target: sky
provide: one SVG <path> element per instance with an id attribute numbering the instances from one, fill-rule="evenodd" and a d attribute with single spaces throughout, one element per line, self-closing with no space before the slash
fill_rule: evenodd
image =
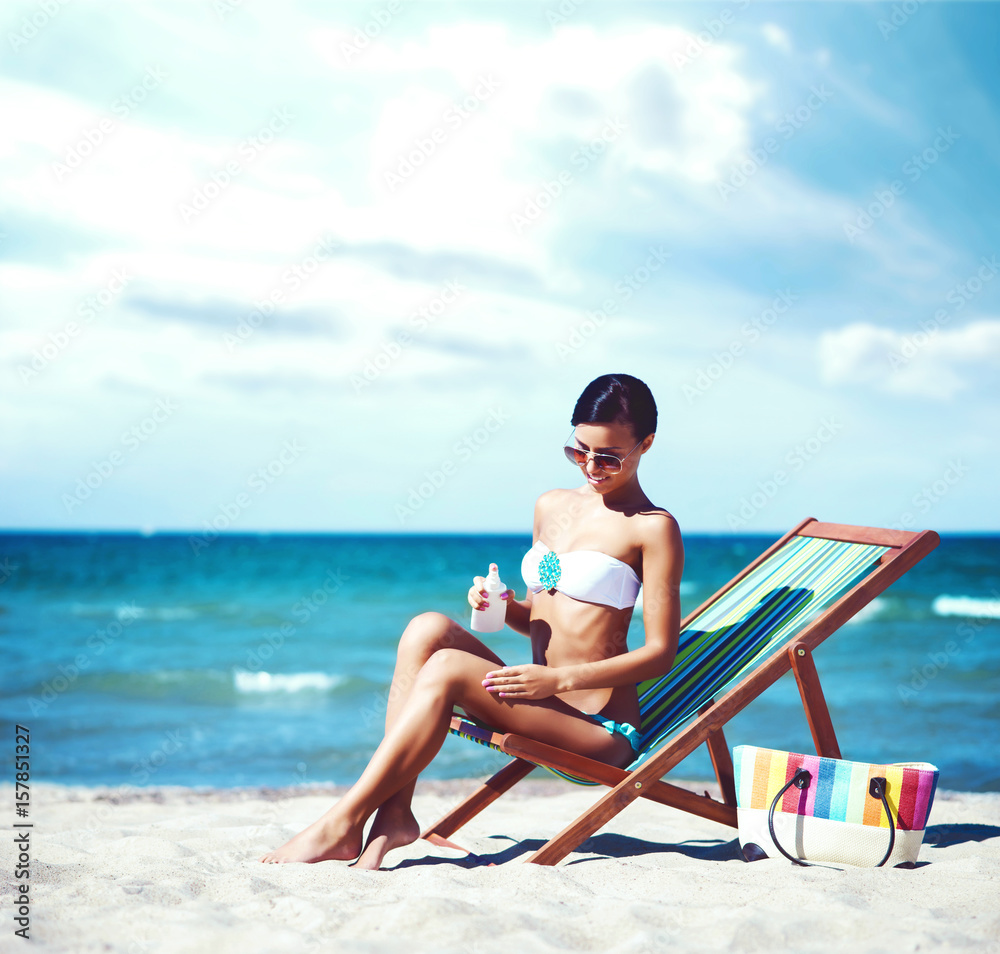
<path id="1" fill-rule="evenodd" d="M 783 532 L 807 516 L 835 522 L 949 531 L 998 531 L 1000 272 L 999 6 L 991 3 L 538 2 L 124 2 L 4 3 L 0 41 L 0 529 L 530 533 L 534 499 L 547 489 L 581 483 L 562 453 L 577 396 L 596 375 L 625 371 L 646 381 L 658 402 L 659 428 L 638 472 L 645 492 L 690 532 Z"/>

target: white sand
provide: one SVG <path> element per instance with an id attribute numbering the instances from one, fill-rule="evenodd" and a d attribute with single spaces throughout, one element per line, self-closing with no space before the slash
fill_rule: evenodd
<path id="1" fill-rule="evenodd" d="M 360 872 L 343 863 L 264 865 L 255 860 L 322 814 L 336 793 L 251 790 L 200 792 L 178 788 L 121 791 L 32 784 L 32 950 L 84 952 L 283 952 L 299 950 L 484 954 L 488 952 L 609 951 L 851 951 L 1000 951 L 1000 795 L 938 792 L 917 870 L 800 868 L 784 860 L 740 861 L 734 830 L 660 806 L 638 801 L 554 869 L 521 863 L 525 856 L 606 791 L 531 777 L 452 837 L 479 855 L 467 858 L 422 842 L 390 854 L 381 872 Z M 418 786 L 415 808 L 422 825 L 439 817 L 475 784 L 458 782 Z M 3 900 L 0 951 L 28 950 L 12 932 L 13 852 L 9 830 L 0 853 Z M 2 786 L 3 804 L 13 805 L 12 787 Z"/>

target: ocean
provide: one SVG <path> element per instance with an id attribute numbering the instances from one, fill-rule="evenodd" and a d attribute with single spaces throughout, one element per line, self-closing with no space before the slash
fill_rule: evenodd
<path id="1" fill-rule="evenodd" d="M 12 766 L 15 722 L 31 730 L 31 780 L 83 785 L 232 787 L 354 782 L 380 738 L 397 639 L 412 615 L 435 609 L 468 626 L 466 594 L 473 577 L 498 562 L 503 580 L 523 597 L 519 560 L 532 541 L 526 535 L 222 535 L 211 541 L 183 534 L 5 533 L 0 536 L 0 714 L 10 733 L 4 760 Z M 929 761 L 941 768 L 941 788 L 1000 792 L 1000 536 L 953 535 L 817 650 L 816 661 L 845 758 L 874 762 Z M 809 752 L 812 744 L 794 682 L 788 675 L 726 727 L 727 742 Z M 775 539 L 771 536 L 685 535 L 684 613 L 698 605 Z M 485 775 L 498 767 L 495 752 L 451 736 L 424 776 L 437 779 Z M 529 640 L 509 630 L 484 637 L 507 663 L 530 661 Z M 674 778 L 706 779 L 713 773 L 703 748 L 675 769 Z M 633 649 L 644 637 L 638 610 L 628 636 Z"/>

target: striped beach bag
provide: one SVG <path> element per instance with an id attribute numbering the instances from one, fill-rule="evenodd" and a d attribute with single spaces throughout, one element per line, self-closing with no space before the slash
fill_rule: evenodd
<path id="1" fill-rule="evenodd" d="M 744 859 L 750 861 L 781 855 L 796 863 L 833 862 L 865 867 L 912 865 L 916 862 L 938 780 L 938 768 L 927 763 L 867 764 L 741 745 L 733 749 L 739 838 Z"/>

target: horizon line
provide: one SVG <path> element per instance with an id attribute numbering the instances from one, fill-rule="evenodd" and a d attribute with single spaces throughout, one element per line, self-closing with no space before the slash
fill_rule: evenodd
<path id="1" fill-rule="evenodd" d="M 293 529 L 234 530 L 213 531 L 216 537 L 230 538 L 272 536 L 489 536 L 530 537 L 530 532 L 495 530 L 448 530 L 430 529 L 412 530 L 364 529 L 333 529 L 315 530 Z M 205 528 L 183 529 L 101 528 L 27 528 L 0 527 L 0 535 L 113 535 L 150 537 L 155 536 L 180 536 L 205 535 Z M 778 529 L 743 530 L 739 531 L 698 529 L 683 530 L 681 535 L 744 537 L 782 535 L 790 528 Z M 1000 529 L 969 530 L 933 528 L 938 534 L 953 536 L 1000 536 Z M 917 528 L 910 531 L 917 533 L 929 528 Z"/>

